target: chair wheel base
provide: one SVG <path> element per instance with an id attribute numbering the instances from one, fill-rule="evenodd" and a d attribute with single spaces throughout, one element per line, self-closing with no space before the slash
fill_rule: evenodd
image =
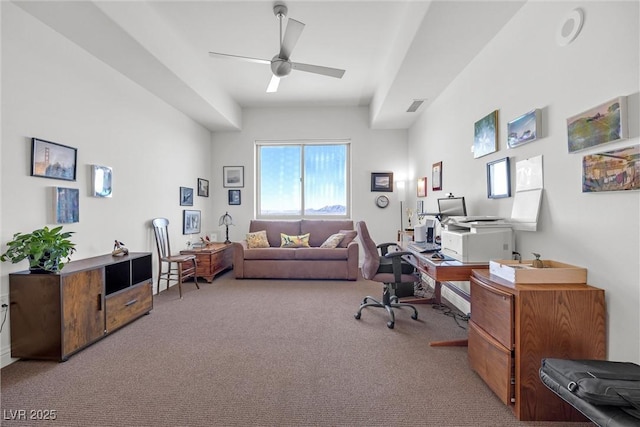
<path id="1" fill-rule="evenodd" d="M 387 322 L 387 326 L 389 329 L 393 329 L 394 327 L 394 322 L 389 321 Z"/>
<path id="2" fill-rule="evenodd" d="M 354 313 L 354 318 L 358 320 L 361 318 L 361 313 L 356 313 L 355 315 Z"/>
<path id="3" fill-rule="evenodd" d="M 417 313 L 415 313 L 410 317 L 414 320 L 417 320 L 418 318 L 418 317 Z"/>

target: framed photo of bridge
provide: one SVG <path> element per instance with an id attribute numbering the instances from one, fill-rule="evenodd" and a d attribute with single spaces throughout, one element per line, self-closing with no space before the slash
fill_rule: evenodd
<path id="1" fill-rule="evenodd" d="M 76 177 L 77 149 L 72 147 L 36 138 L 32 138 L 31 176 L 57 179 L 71 181 L 76 181 Z"/>

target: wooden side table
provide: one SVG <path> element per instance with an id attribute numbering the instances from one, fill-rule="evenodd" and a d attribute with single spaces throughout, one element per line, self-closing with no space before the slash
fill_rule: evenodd
<path id="1" fill-rule="evenodd" d="M 199 277 L 204 278 L 207 282 L 211 283 L 216 275 L 225 270 L 233 267 L 233 244 L 218 243 L 214 243 L 202 248 L 187 250 L 182 250 L 180 254 L 191 254 L 196 255 L 197 266 L 196 275 Z"/>

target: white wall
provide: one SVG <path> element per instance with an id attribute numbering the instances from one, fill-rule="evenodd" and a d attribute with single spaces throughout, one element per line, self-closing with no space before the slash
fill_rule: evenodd
<path id="1" fill-rule="evenodd" d="M 443 191 L 432 192 L 430 185 L 424 208 L 436 209 L 436 199 L 449 192 L 466 197 L 469 214 L 510 216 L 513 198 L 491 200 L 486 197 L 486 162 L 508 156 L 514 166 L 516 161 L 543 154 L 545 188 L 538 232 L 517 232 L 516 249 L 527 258 L 539 251 L 544 259 L 553 259 L 588 268 L 588 282 L 605 290 L 608 313 L 608 358 L 640 362 L 639 308 L 640 300 L 639 244 L 640 192 L 581 193 L 582 156 L 586 154 L 638 144 L 639 38 L 639 2 L 586 2 L 529 2 L 519 12 L 425 112 L 409 132 L 409 168 L 415 195 L 415 177 L 431 176 L 431 164 L 443 160 Z M 570 155 L 567 149 L 566 118 L 622 95 L 629 96 L 630 140 Z M 514 149 L 506 149 L 506 123 L 534 108 L 543 109 L 543 138 Z M 499 110 L 499 152 L 477 159 L 472 159 L 473 123 L 495 109 Z M 566 48 L 555 44 L 555 32 L 566 14 L 576 7 L 582 7 L 585 13 L 584 27 L 576 40 Z M 512 186 L 515 179 L 512 169 Z"/>
<path id="2" fill-rule="evenodd" d="M 362 220 L 366 221 L 373 238 L 377 241 L 395 241 L 400 223 L 400 210 L 397 191 L 390 193 L 375 193 L 370 191 L 371 172 L 391 172 L 402 175 L 406 170 L 407 146 L 407 132 L 403 130 L 371 130 L 368 124 L 368 107 L 350 107 L 334 108 L 319 107 L 315 108 L 257 108 L 244 110 L 242 132 L 217 132 L 213 134 L 213 170 L 218 172 L 211 184 L 211 193 L 215 201 L 214 209 L 217 215 L 223 215 L 227 210 L 234 220 L 235 227 L 230 227 L 230 240 L 242 240 L 248 230 L 249 222 L 254 216 L 255 203 L 254 196 L 255 180 L 254 173 L 255 140 L 330 139 L 351 139 L 352 201 L 352 218 L 354 222 Z M 227 206 L 227 192 L 222 183 L 222 166 L 244 166 L 245 186 L 241 191 L 242 206 Z M 381 194 L 387 194 L 391 201 L 390 206 L 382 210 L 374 205 L 375 197 Z M 219 236 L 224 235 L 224 228 L 218 227 Z"/>
<path id="3" fill-rule="evenodd" d="M 179 185 L 196 189 L 197 177 L 211 179 L 210 166 L 211 151 L 210 132 L 67 40 L 9 2 L 2 2 L 2 140 L 0 184 L 2 197 L 0 231 L 1 251 L 14 233 L 31 231 L 51 223 L 51 187 L 58 186 L 80 189 L 80 222 L 63 226 L 74 233 L 73 241 L 77 244 L 77 252 L 72 258 L 79 259 L 110 253 L 115 238 L 123 241 L 131 251 L 154 251 L 154 277 L 156 273 L 155 245 L 150 227 L 150 218 L 165 215 L 171 222 L 170 230 L 174 251 L 184 247 L 187 237 L 182 235 L 182 208 L 179 204 Z M 30 137 L 37 137 L 78 148 L 77 182 L 30 177 Z M 111 166 L 114 173 L 114 190 L 112 199 L 89 198 L 90 163 Z M 0 264 L 0 297 L 7 298 L 9 290 L 8 273 L 28 268 L 27 261 L 15 265 L 7 263 Z M 193 209 L 201 209 L 204 230 L 212 227 L 211 199 L 195 195 Z M 2 331 L 0 350 L 3 366 L 9 362 L 10 324 L 8 319 Z"/>

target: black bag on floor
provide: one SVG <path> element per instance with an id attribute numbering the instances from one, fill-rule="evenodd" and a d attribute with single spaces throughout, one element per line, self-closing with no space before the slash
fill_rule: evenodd
<path id="1" fill-rule="evenodd" d="M 542 360 L 541 371 L 556 381 L 560 386 L 564 387 L 576 396 L 593 405 L 603 405 L 636 408 L 627 412 L 635 416 L 640 413 L 640 366 L 630 362 L 619 362 L 599 360 L 572 360 L 548 358 Z"/>

